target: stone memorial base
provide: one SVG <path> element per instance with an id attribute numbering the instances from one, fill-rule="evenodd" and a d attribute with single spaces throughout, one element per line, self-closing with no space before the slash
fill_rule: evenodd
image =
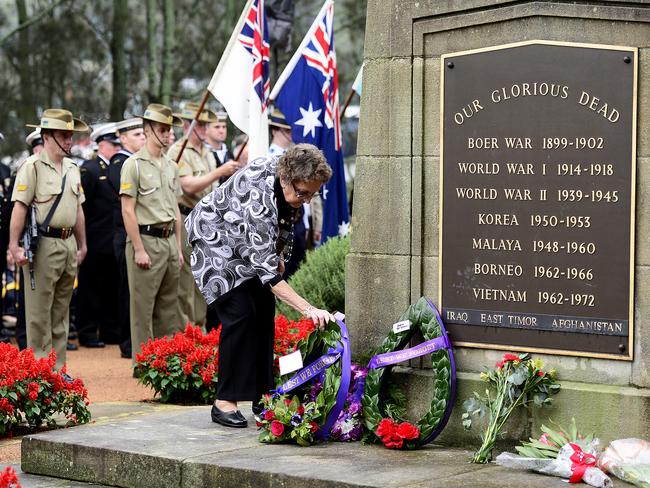
<path id="1" fill-rule="evenodd" d="M 159 487 L 292 487 L 363 487 L 402 488 L 427 487 L 500 488 L 505 486 L 558 487 L 567 486 L 561 479 L 491 466 L 469 464 L 471 451 L 432 446 L 416 451 L 394 451 L 378 446 L 355 443 L 325 443 L 307 448 L 290 445 L 266 445 L 258 443 L 256 427 L 238 430 L 224 428 L 210 422 L 209 407 L 183 407 L 173 408 L 162 406 L 159 410 L 135 416 L 25 437 L 22 444 L 22 471 L 29 473 L 112 486 L 140 488 Z M 20 476 L 25 488 L 45 486 L 81 486 L 76 484 L 45 484 L 41 476 Z M 243 410 L 250 423 L 252 416 L 249 406 Z M 617 481 L 615 486 L 630 486 Z"/>

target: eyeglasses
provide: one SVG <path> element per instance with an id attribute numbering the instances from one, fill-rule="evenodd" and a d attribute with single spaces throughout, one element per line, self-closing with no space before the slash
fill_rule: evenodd
<path id="1" fill-rule="evenodd" d="M 302 201 L 306 201 L 310 200 L 316 196 L 318 194 L 320 194 L 320 187 L 319 190 L 313 193 L 306 192 L 301 190 L 298 190 L 293 182 L 291 182 L 292 187 L 295 194 L 298 199 Z"/>

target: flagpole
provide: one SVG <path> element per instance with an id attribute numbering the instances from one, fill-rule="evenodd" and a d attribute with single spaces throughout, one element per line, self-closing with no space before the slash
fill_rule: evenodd
<path id="1" fill-rule="evenodd" d="M 182 144 L 178 155 L 176 159 L 177 164 L 180 162 L 182 155 L 186 147 L 190 137 L 194 129 L 199 117 L 205 106 L 209 97 L 209 91 L 206 89 L 199 107 L 196 113 L 194 118 L 191 123 L 187 134 Z"/>
<path id="2" fill-rule="evenodd" d="M 235 154 L 235 161 L 237 161 L 238 162 L 240 157 L 247 145 L 249 140 L 249 138 L 248 136 L 241 146 L 237 154 L 236 156 Z"/>
<path id="3" fill-rule="evenodd" d="M 195 127 L 196 123 L 208 100 L 210 93 L 210 89 L 213 80 L 218 79 L 217 76 L 223 68 L 222 60 L 226 59 L 228 54 L 237 40 L 237 38 L 242 29 L 244 23 L 245 23 L 247 14 L 254 0 L 248 0 L 236 25 L 233 31 L 226 47 L 220 59 L 220 61 L 205 91 L 198 110 L 191 124 L 188 132 L 175 162 L 178 164 L 185 149 L 188 141 Z"/>
<path id="4" fill-rule="evenodd" d="M 302 52 L 305 46 L 309 43 L 312 33 L 317 27 L 319 22 L 327 8 L 334 3 L 333 0 L 325 0 L 324 4 L 304 37 L 302 41 L 275 84 L 269 98 L 271 103 L 275 99 L 290 75 L 293 69 L 302 55 Z"/>
<path id="5" fill-rule="evenodd" d="M 343 121 L 344 115 L 352 99 L 355 92 L 356 91 L 352 88 L 349 94 L 341 111 L 340 117 L 340 121 Z"/>

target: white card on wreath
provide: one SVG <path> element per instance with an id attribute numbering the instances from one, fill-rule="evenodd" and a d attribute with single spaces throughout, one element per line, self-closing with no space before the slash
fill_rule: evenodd
<path id="1" fill-rule="evenodd" d="M 411 324 L 410 320 L 405 320 L 393 324 L 393 332 L 396 333 L 396 334 L 410 329 Z"/>
<path id="2" fill-rule="evenodd" d="M 282 376 L 295 371 L 302 369 L 303 365 L 301 354 L 299 350 L 279 358 L 280 374 Z"/>

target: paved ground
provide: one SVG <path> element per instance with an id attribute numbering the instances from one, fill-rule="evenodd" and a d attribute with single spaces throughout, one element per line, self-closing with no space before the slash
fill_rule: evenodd
<path id="1" fill-rule="evenodd" d="M 118 345 L 110 345 L 102 349 L 91 349 L 82 347 L 77 351 L 69 351 L 67 355 L 68 371 L 74 377 L 82 377 L 89 391 L 90 407 L 94 421 L 115 409 L 103 404 L 107 402 L 135 402 L 153 399 L 153 391 L 141 385 L 132 376 L 130 359 L 121 358 Z M 0 440 L 0 463 L 9 464 L 20 462 L 20 447 L 21 437 Z"/>
<path id="2" fill-rule="evenodd" d="M 511 487 L 542 488 L 567 487 L 566 482 L 558 478 L 502 468 L 494 465 L 474 465 L 469 463 L 471 451 L 432 446 L 416 451 L 395 451 L 372 445 L 332 442 L 304 448 L 293 445 L 265 445 L 258 442 L 257 428 L 237 429 L 224 428 L 210 422 L 209 407 L 179 407 L 149 404 L 153 408 L 149 413 L 26 437 L 23 443 L 23 470 L 30 472 L 107 485 L 137 488 L 245 487 L 250 488 L 350 488 L 354 487 L 409 488 L 441 487 L 448 488 L 496 488 Z M 250 404 L 241 409 L 251 422 Z M 616 481 L 616 488 L 631 487 L 627 484 Z"/>

